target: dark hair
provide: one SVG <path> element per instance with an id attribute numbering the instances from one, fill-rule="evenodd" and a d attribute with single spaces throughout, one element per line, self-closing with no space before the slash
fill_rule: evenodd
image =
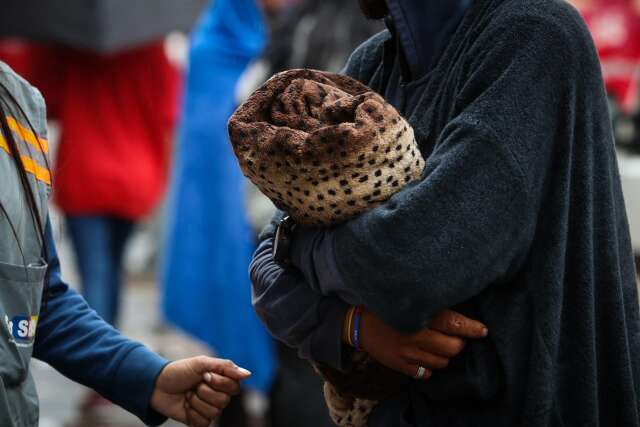
<path id="1" fill-rule="evenodd" d="M 39 212 L 36 196 L 30 183 L 20 150 L 10 126 L 7 112 L 13 107 L 20 112 L 22 117 L 35 137 L 36 141 L 39 141 L 39 137 L 27 115 L 11 92 L 5 85 L 0 82 L 0 88 L 3 92 L 0 96 L 0 131 L 8 145 L 11 156 L 14 160 L 25 195 L 30 215 L 34 224 L 34 228 L 41 243 L 44 258 L 48 258 L 48 250 L 45 238 L 45 232 L 46 224 L 43 223 L 40 210 Z M 15 239 L 22 257 L 25 270 L 27 267 L 27 260 L 15 227 L 5 208 L 0 201 L 0 210 L 6 217 Z M 45 278 L 45 283 L 43 295 L 43 300 L 46 301 L 49 275 L 47 271 Z M 46 154 L 45 157 L 46 168 L 50 171 L 49 163 Z M 34 159 L 27 144 L 28 153 L 30 158 Z"/>

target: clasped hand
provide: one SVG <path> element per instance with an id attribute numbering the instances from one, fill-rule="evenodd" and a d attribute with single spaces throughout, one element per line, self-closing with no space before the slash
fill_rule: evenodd
<path id="1" fill-rule="evenodd" d="M 411 377 L 415 377 L 420 367 L 426 368 L 426 372 L 421 379 L 428 379 L 431 375 L 433 370 L 446 368 L 451 360 L 462 351 L 467 339 L 480 339 L 488 336 L 488 330 L 485 325 L 451 310 L 445 310 L 441 312 L 432 320 L 427 328 L 414 334 L 403 334 L 387 325 L 370 312 L 365 310 L 362 315 L 361 340 L 363 349 L 381 364 Z"/>
<path id="2" fill-rule="evenodd" d="M 156 386 L 151 399 L 151 407 L 159 413 L 172 419 L 192 427 L 209 427 L 229 403 L 232 396 L 238 394 L 240 390 L 240 382 L 252 374 L 248 371 L 239 367 L 230 361 L 210 357 L 201 356 L 169 363 L 162 371 L 156 382 Z"/>

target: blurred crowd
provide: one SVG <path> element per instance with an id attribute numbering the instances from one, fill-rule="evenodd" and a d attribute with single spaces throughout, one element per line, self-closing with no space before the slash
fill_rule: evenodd
<path id="1" fill-rule="evenodd" d="M 274 210 L 272 204 L 247 183 L 239 170 L 228 140 L 226 122 L 236 107 L 250 92 L 274 73 L 285 69 L 307 67 L 338 72 L 356 46 L 381 29 L 381 23 L 365 21 L 355 0 L 217 0 L 209 4 L 190 35 L 184 63 L 173 58 L 162 39 L 104 54 L 56 44 L 7 39 L 0 41 L 0 58 L 42 91 L 47 102 L 49 118 L 60 130 L 55 156 L 54 201 L 65 217 L 66 232 L 74 248 L 84 296 L 103 318 L 117 326 L 123 281 L 125 249 L 136 228 L 156 217 L 160 232 L 150 240 L 160 249 L 153 264 L 162 297 L 162 312 L 166 321 L 206 343 L 219 354 L 255 372 L 247 392 L 259 394 L 268 405 L 260 410 L 248 408 L 241 399 L 226 413 L 220 424 L 235 427 L 247 425 L 294 426 L 304 419 L 306 427 L 331 426 L 322 398 L 320 380 L 294 352 L 273 342 L 253 314 L 247 268 L 257 235 Z M 640 153 L 640 0 L 572 0 L 590 28 L 601 59 L 617 142 L 625 150 Z M 83 405 L 90 409 L 101 397 L 91 395 Z"/>

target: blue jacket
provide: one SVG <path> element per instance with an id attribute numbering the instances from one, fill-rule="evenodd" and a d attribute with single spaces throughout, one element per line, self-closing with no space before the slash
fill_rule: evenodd
<path id="1" fill-rule="evenodd" d="M 59 261 L 52 234 L 50 222 L 46 230 L 46 244 L 49 264 L 47 297 L 40 314 L 33 356 L 49 364 L 61 373 L 72 380 L 96 390 L 105 397 L 137 416 L 148 425 L 159 425 L 166 419 L 151 409 L 150 400 L 157 376 L 168 362 L 139 343 L 129 340 L 99 317 L 87 304 L 84 299 L 62 280 Z"/>

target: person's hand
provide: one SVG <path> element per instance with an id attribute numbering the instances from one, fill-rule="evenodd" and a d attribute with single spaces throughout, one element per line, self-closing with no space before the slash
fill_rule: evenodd
<path id="1" fill-rule="evenodd" d="M 229 403 L 232 396 L 238 394 L 240 390 L 239 382 L 249 377 L 252 373 L 237 366 L 231 361 L 202 356 L 171 362 L 162 370 L 156 382 L 156 386 L 151 399 L 151 407 L 159 413 L 172 419 L 192 427 L 209 427 L 213 421 Z"/>
<path id="2" fill-rule="evenodd" d="M 412 335 L 406 335 L 398 332 L 387 325 L 370 312 L 364 310 L 362 314 L 360 331 L 362 348 L 372 357 L 382 365 L 412 377 L 416 378 L 420 366 L 427 369 L 421 379 L 428 379 L 434 369 L 442 369 L 448 366 L 450 359 L 458 355 L 465 346 L 465 339 L 477 339 L 486 337 L 488 333 L 486 326 L 479 322 L 468 318 L 456 312 L 449 310 L 442 311 L 433 319 L 428 328 Z"/>

